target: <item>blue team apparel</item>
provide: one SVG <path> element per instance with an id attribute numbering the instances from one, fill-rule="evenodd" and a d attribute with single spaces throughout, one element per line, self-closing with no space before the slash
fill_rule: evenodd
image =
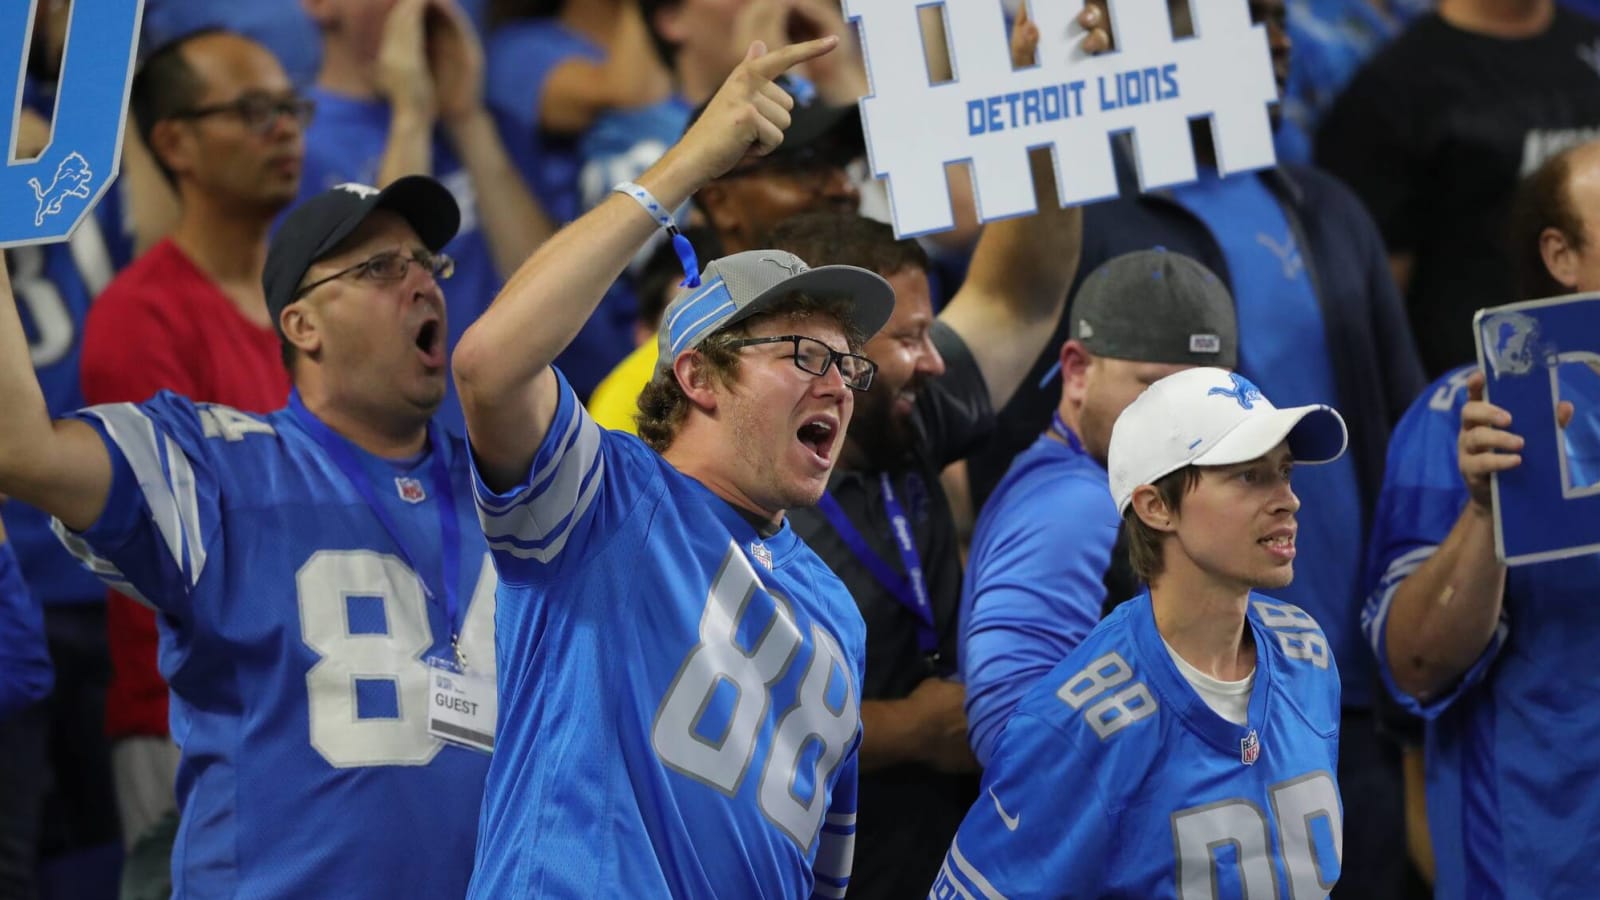
<path id="1" fill-rule="evenodd" d="M 778 534 L 763 539 L 738 511 L 632 436 L 599 428 L 560 373 L 559 408 L 522 484 L 500 494 L 475 481 L 480 518 L 502 582 L 498 603 L 501 732 L 490 768 L 470 897 L 501 899 L 581 897 L 840 897 L 848 884 L 853 844 L 864 624 L 844 586 L 784 523 Z"/>
<path id="2" fill-rule="evenodd" d="M 5 251 L 13 292 L 34 367 L 49 413 L 56 418 L 84 406 L 79 377 L 83 327 L 92 300 L 131 257 L 131 244 L 121 225 L 121 191 L 115 182 L 92 212 L 65 243 L 10 247 Z M 105 587 L 73 560 L 51 532 L 49 515 L 15 499 L 0 506 L 0 510 L 27 583 L 45 604 L 104 603 Z M 48 107 L 49 97 L 30 96 L 28 105 Z"/>
<path id="3" fill-rule="evenodd" d="M 19 710 L 49 694 L 53 685 L 53 670 L 46 639 L 42 607 L 23 580 L 17 560 L 9 543 L 0 540 L 0 722 Z"/>
<path id="4" fill-rule="evenodd" d="M 1148 593 L 1119 606 L 1022 701 L 1003 734 L 984 778 L 984 793 L 963 821 L 930 896 L 934 898 L 1136 897 L 1143 898 L 1324 897 L 1340 875 L 1343 808 L 1335 781 L 1340 684 L 1325 638 L 1310 616 L 1296 607 L 1251 593 L 1246 618 L 1258 658 L 1244 727 L 1218 717 L 1178 671 L 1155 625 Z"/>
<path id="5" fill-rule="evenodd" d="M 114 463 L 111 491 L 100 519 L 81 536 L 60 530 L 69 547 L 110 586 L 157 609 L 160 628 L 160 669 L 172 689 L 173 736 L 183 750 L 176 786 L 182 819 L 173 854 L 174 896 L 460 897 L 467 888 L 487 757 L 428 734 L 429 658 L 451 658 L 453 633 L 468 660 L 492 673 L 495 575 L 468 502 L 470 475 L 465 444 L 434 427 L 428 452 L 402 464 L 373 457 L 329 431 L 297 404 L 262 417 L 162 392 L 148 403 L 96 406 L 78 414 L 100 432 Z M 328 440 L 342 442 L 348 471 L 323 448 Z M 442 494 L 458 497 L 454 522 L 444 522 Z M 457 597 L 457 621 L 447 617 L 447 596 Z M 452 556 L 457 570 L 453 586 L 443 581 Z M 454 527 L 455 547 L 442 538 Z"/>
<path id="6" fill-rule="evenodd" d="M 1044 435 L 1017 458 L 983 508 L 974 532 L 962 593 L 960 650 L 969 738 L 979 763 L 987 766 L 1008 718 L 1029 689 L 1078 646 L 1099 622 L 1106 592 L 1102 577 L 1110 563 L 1120 521 L 1109 490 L 1107 471 L 1082 449 Z"/>
<path id="7" fill-rule="evenodd" d="M 1500 626 L 1478 659 L 1452 688 L 1424 704 L 1397 689 L 1387 655 L 1387 626 L 1395 589 L 1439 548 L 1469 499 L 1456 459 L 1461 407 L 1467 402 L 1466 379 L 1473 369 L 1464 366 L 1437 380 L 1401 419 L 1392 436 L 1385 483 L 1376 512 L 1367 581 L 1371 588 L 1362 622 L 1386 686 L 1404 707 L 1427 719 L 1426 764 L 1428 820 L 1437 862 L 1437 897 L 1589 897 L 1600 878 L 1600 858 L 1587 823 L 1600 822 L 1600 793 L 1592 785 L 1600 729 L 1600 614 L 1593 602 L 1600 579 L 1600 553 L 1509 568 Z M 1600 425 L 1600 411 L 1591 411 L 1576 427 Z"/>
<path id="8" fill-rule="evenodd" d="M 386 102 L 355 99 L 318 88 L 307 92 L 317 102 L 317 112 L 305 136 L 306 153 L 297 203 L 305 200 L 346 181 L 375 186 L 389 130 L 390 108 Z M 448 142 L 436 132 L 432 144 L 432 175 L 452 193 L 462 214 L 458 232 L 442 250 L 456 262 L 454 276 L 441 284 L 447 309 L 447 357 L 452 354 L 462 334 L 490 304 L 503 284 L 481 226 L 475 189 L 468 174 Z M 455 435 L 465 436 L 465 427 L 454 379 L 447 379 L 447 394 L 434 418 Z"/>
<path id="9" fill-rule="evenodd" d="M 1308 272 L 1308 259 L 1281 205 L 1258 174 L 1219 179 L 1213 170 L 1203 170 L 1201 180 L 1174 190 L 1173 199 L 1205 223 L 1220 245 L 1236 302 L 1239 339 L 1239 372 L 1252 380 L 1271 384 L 1274 402 L 1286 407 L 1330 402 L 1339 397 L 1324 314 Z M 1372 680 L 1359 633 L 1360 574 L 1363 555 L 1361 489 L 1353 452 L 1324 465 L 1298 467 L 1293 474 L 1293 488 L 1307 512 L 1299 518 L 1299 545 L 1316 549 L 1296 559 L 1294 583 L 1276 591 L 1283 600 L 1305 608 L 1322 626 L 1344 674 L 1343 694 L 1346 705 L 1363 708 L 1371 703 Z"/>

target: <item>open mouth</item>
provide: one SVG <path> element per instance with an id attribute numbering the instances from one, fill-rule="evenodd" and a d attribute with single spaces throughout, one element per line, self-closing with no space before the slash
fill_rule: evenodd
<path id="1" fill-rule="evenodd" d="M 829 417 L 817 416 L 806 421 L 796 432 L 798 441 L 825 463 L 829 462 L 838 431 L 836 424 Z"/>
<path id="2" fill-rule="evenodd" d="M 1278 533 L 1261 539 L 1257 542 L 1276 555 L 1283 556 L 1292 556 L 1295 552 L 1295 537 L 1293 533 Z"/>
<path id="3" fill-rule="evenodd" d="M 444 333 L 441 320 L 435 318 L 431 318 L 422 323 L 415 337 L 414 343 L 428 365 L 437 367 L 443 365 L 443 357 Z"/>

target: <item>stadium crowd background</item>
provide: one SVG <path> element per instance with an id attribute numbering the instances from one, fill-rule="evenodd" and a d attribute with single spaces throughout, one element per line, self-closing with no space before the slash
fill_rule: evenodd
<path id="1" fill-rule="evenodd" d="M 1502 627 L 1441 678 L 1390 670 L 1382 637 L 1396 586 L 1415 570 L 1395 557 L 1430 541 L 1373 525 L 1390 508 L 1383 466 L 1391 434 L 1419 398 L 1433 398 L 1454 446 L 1475 308 L 1600 286 L 1600 150 L 1600 4 L 1587 0 L 1253 0 L 1279 63 L 1278 168 L 1145 199 L 1132 189 L 1081 214 L 980 228 L 965 172 L 951 170 L 956 229 L 898 245 L 855 219 L 886 220 L 887 195 L 869 174 L 855 104 L 868 81 L 835 0 L 148 0 L 122 176 L 69 244 L 6 250 L 12 284 L 52 415 L 90 404 L 146 400 L 162 389 L 259 413 L 281 408 L 292 387 L 262 284 L 268 240 L 289 205 L 347 181 L 382 186 L 411 173 L 438 177 L 463 209 L 447 289 L 450 351 L 519 264 L 552 235 L 657 161 L 758 39 L 774 47 L 825 34 L 847 35 L 844 45 L 786 82 L 798 105 L 783 148 L 711 182 L 676 214 L 702 261 L 761 246 L 790 248 L 813 264 L 853 261 L 928 299 L 880 374 L 917 403 L 936 392 L 940 421 L 900 435 L 894 411 L 856 409 L 870 461 L 855 472 L 943 471 L 935 483 L 903 479 L 935 611 L 927 623 L 890 595 L 845 530 L 854 518 L 884 559 L 897 559 L 876 486 L 832 485 L 854 516 L 796 512 L 796 527 L 856 592 L 868 629 L 864 703 L 861 809 L 852 896 L 921 896 L 977 791 L 979 766 L 1010 707 L 992 709 L 968 653 L 995 653 L 970 625 L 986 584 L 964 565 L 1012 462 L 1046 430 L 1084 345 L 1068 353 L 1077 290 L 1101 262 L 1157 245 L 1206 263 L 1239 302 L 1238 364 L 1282 405 L 1331 401 L 1351 422 L 1351 455 L 1297 491 L 1320 504 L 1299 538 L 1306 555 L 1291 599 L 1317 616 L 1344 678 L 1340 779 L 1346 802 L 1345 868 L 1336 897 L 1464 896 L 1476 887 L 1544 884 L 1560 896 L 1583 896 L 1579 880 L 1519 881 L 1509 838 L 1453 835 L 1435 862 L 1428 821 L 1484 799 L 1474 786 L 1424 790 L 1424 741 L 1444 724 L 1485 739 L 1481 726 L 1438 718 L 1451 699 L 1459 717 L 1507 639 Z M 0 898 L 164 897 L 176 823 L 174 743 L 155 615 L 93 579 L 58 544 L 42 514 L 14 502 L 0 507 L 6 534 L 0 657 Z M 656 365 L 656 327 L 683 271 L 671 241 L 645 247 L 556 365 L 603 426 L 631 430 L 636 397 Z M 69 0 L 40 0 L 16 155 L 43 147 Z M 1108 554 L 1087 577 L 1095 616 L 1131 595 L 1131 578 Z M 1600 820 L 1542 821 L 1521 807 L 1514 828 L 1594 831 Z M 1051 510 L 1018 505 L 1021 531 L 1052 529 Z M 462 410 L 452 387 L 438 422 L 463 435 Z M 996 384 L 996 354 L 1023 357 L 1004 390 Z M 896 248 L 888 257 L 842 258 L 873 241 Z M 950 61 L 933 55 L 929 74 L 947 79 Z M 1502 857 L 1474 859 L 1488 839 Z M 1516 194 L 1556 203 L 1512 206 Z M 1014 334 L 984 322 L 1024 321 Z M 1594 765 L 1593 744 L 1569 748 Z M 936 15 L 923 21 L 938 48 Z"/>

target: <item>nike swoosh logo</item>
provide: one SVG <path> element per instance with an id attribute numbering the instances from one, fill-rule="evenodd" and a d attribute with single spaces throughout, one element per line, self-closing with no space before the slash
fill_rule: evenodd
<path id="1" fill-rule="evenodd" d="M 1003 823 L 1008 831 L 1016 831 L 1020 823 L 1020 814 L 1013 816 L 1008 815 L 1004 809 L 998 797 L 994 792 L 991 786 L 988 791 L 994 803 L 996 809 Z"/>

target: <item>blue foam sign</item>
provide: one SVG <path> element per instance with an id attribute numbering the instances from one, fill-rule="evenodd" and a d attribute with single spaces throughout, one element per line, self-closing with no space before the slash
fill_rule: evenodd
<path id="1" fill-rule="evenodd" d="M 0 96 L 12 98 L 11 113 L 5 124 L 6 167 L 0 173 L 0 247 L 54 242 L 66 239 L 104 193 L 117 174 L 128 93 L 135 59 L 143 0 L 73 0 L 57 88 L 50 141 L 36 159 L 16 160 L 16 144 L 26 61 L 39 0 L 0 2 Z"/>
<path id="2" fill-rule="evenodd" d="M 1486 374 L 1485 399 L 1511 412 L 1514 431 L 1525 440 L 1521 465 L 1492 477 L 1497 555 L 1509 565 L 1542 562 L 1600 551 L 1600 296 L 1600 292 L 1516 303 L 1478 311 L 1474 320 L 1480 366 Z M 1557 424 L 1557 406 L 1564 401 L 1573 404 L 1574 414 L 1565 428 Z"/>

